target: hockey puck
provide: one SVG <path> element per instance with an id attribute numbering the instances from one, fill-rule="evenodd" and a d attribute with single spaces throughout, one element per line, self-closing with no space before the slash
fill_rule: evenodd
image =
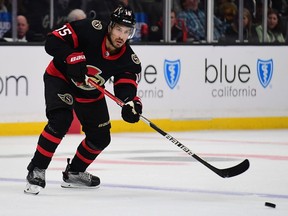
<path id="1" fill-rule="evenodd" d="M 265 202 L 265 206 L 273 208 L 276 208 L 276 204 L 268 202 Z"/>

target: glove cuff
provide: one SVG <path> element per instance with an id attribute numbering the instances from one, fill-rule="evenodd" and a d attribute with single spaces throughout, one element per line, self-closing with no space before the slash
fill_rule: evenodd
<path id="1" fill-rule="evenodd" d="M 140 103 L 142 106 L 141 98 L 137 96 L 136 95 L 133 99 L 133 101 L 137 102 L 135 103 Z"/>
<path id="2" fill-rule="evenodd" d="M 66 58 L 67 65 L 68 64 L 77 64 L 77 63 L 86 61 L 86 58 L 83 52 L 75 52 L 71 54 Z"/>

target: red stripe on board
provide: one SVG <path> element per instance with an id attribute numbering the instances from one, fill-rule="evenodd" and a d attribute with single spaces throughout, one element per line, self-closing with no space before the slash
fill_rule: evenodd
<path id="1" fill-rule="evenodd" d="M 67 133 L 68 134 L 80 134 L 81 132 L 81 125 L 79 120 L 77 116 L 76 115 L 75 111 L 73 111 L 73 120 Z"/>

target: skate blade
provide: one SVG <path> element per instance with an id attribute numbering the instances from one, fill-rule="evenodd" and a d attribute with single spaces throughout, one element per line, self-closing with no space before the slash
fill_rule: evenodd
<path id="1" fill-rule="evenodd" d="M 62 182 L 61 187 L 64 188 L 68 188 L 83 189 L 96 189 L 100 187 L 100 185 L 94 186 L 87 186 L 85 185 L 72 183 Z"/>
<path id="2" fill-rule="evenodd" d="M 28 182 L 24 190 L 24 193 L 29 194 L 35 195 L 39 194 L 39 193 L 41 190 L 43 188 L 37 185 L 33 185 L 29 183 Z"/>

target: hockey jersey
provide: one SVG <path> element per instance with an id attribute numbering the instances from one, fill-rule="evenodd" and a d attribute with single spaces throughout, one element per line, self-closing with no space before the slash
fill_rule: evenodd
<path id="1" fill-rule="evenodd" d="M 46 69 L 46 73 L 63 79 L 70 83 L 76 94 L 76 97 L 89 98 L 93 98 L 97 97 L 101 94 L 98 90 L 88 86 L 83 86 L 77 87 L 67 75 L 67 71 L 66 60 L 67 56 L 74 52 L 83 52 L 85 56 L 88 70 L 88 75 L 97 80 L 98 84 L 103 86 L 108 81 L 112 81 L 114 86 L 114 91 L 116 96 L 125 102 L 134 99 L 137 93 L 138 80 L 141 70 L 141 63 L 137 56 L 132 49 L 127 41 L 118 53 L 111 56 L 105 46 L 108 30 L 108 25 L 98 20 L 85 19 L 68 23 L 49 34 L 45 43 L 45 49 L 47 53 L 54 57 Z"/>

